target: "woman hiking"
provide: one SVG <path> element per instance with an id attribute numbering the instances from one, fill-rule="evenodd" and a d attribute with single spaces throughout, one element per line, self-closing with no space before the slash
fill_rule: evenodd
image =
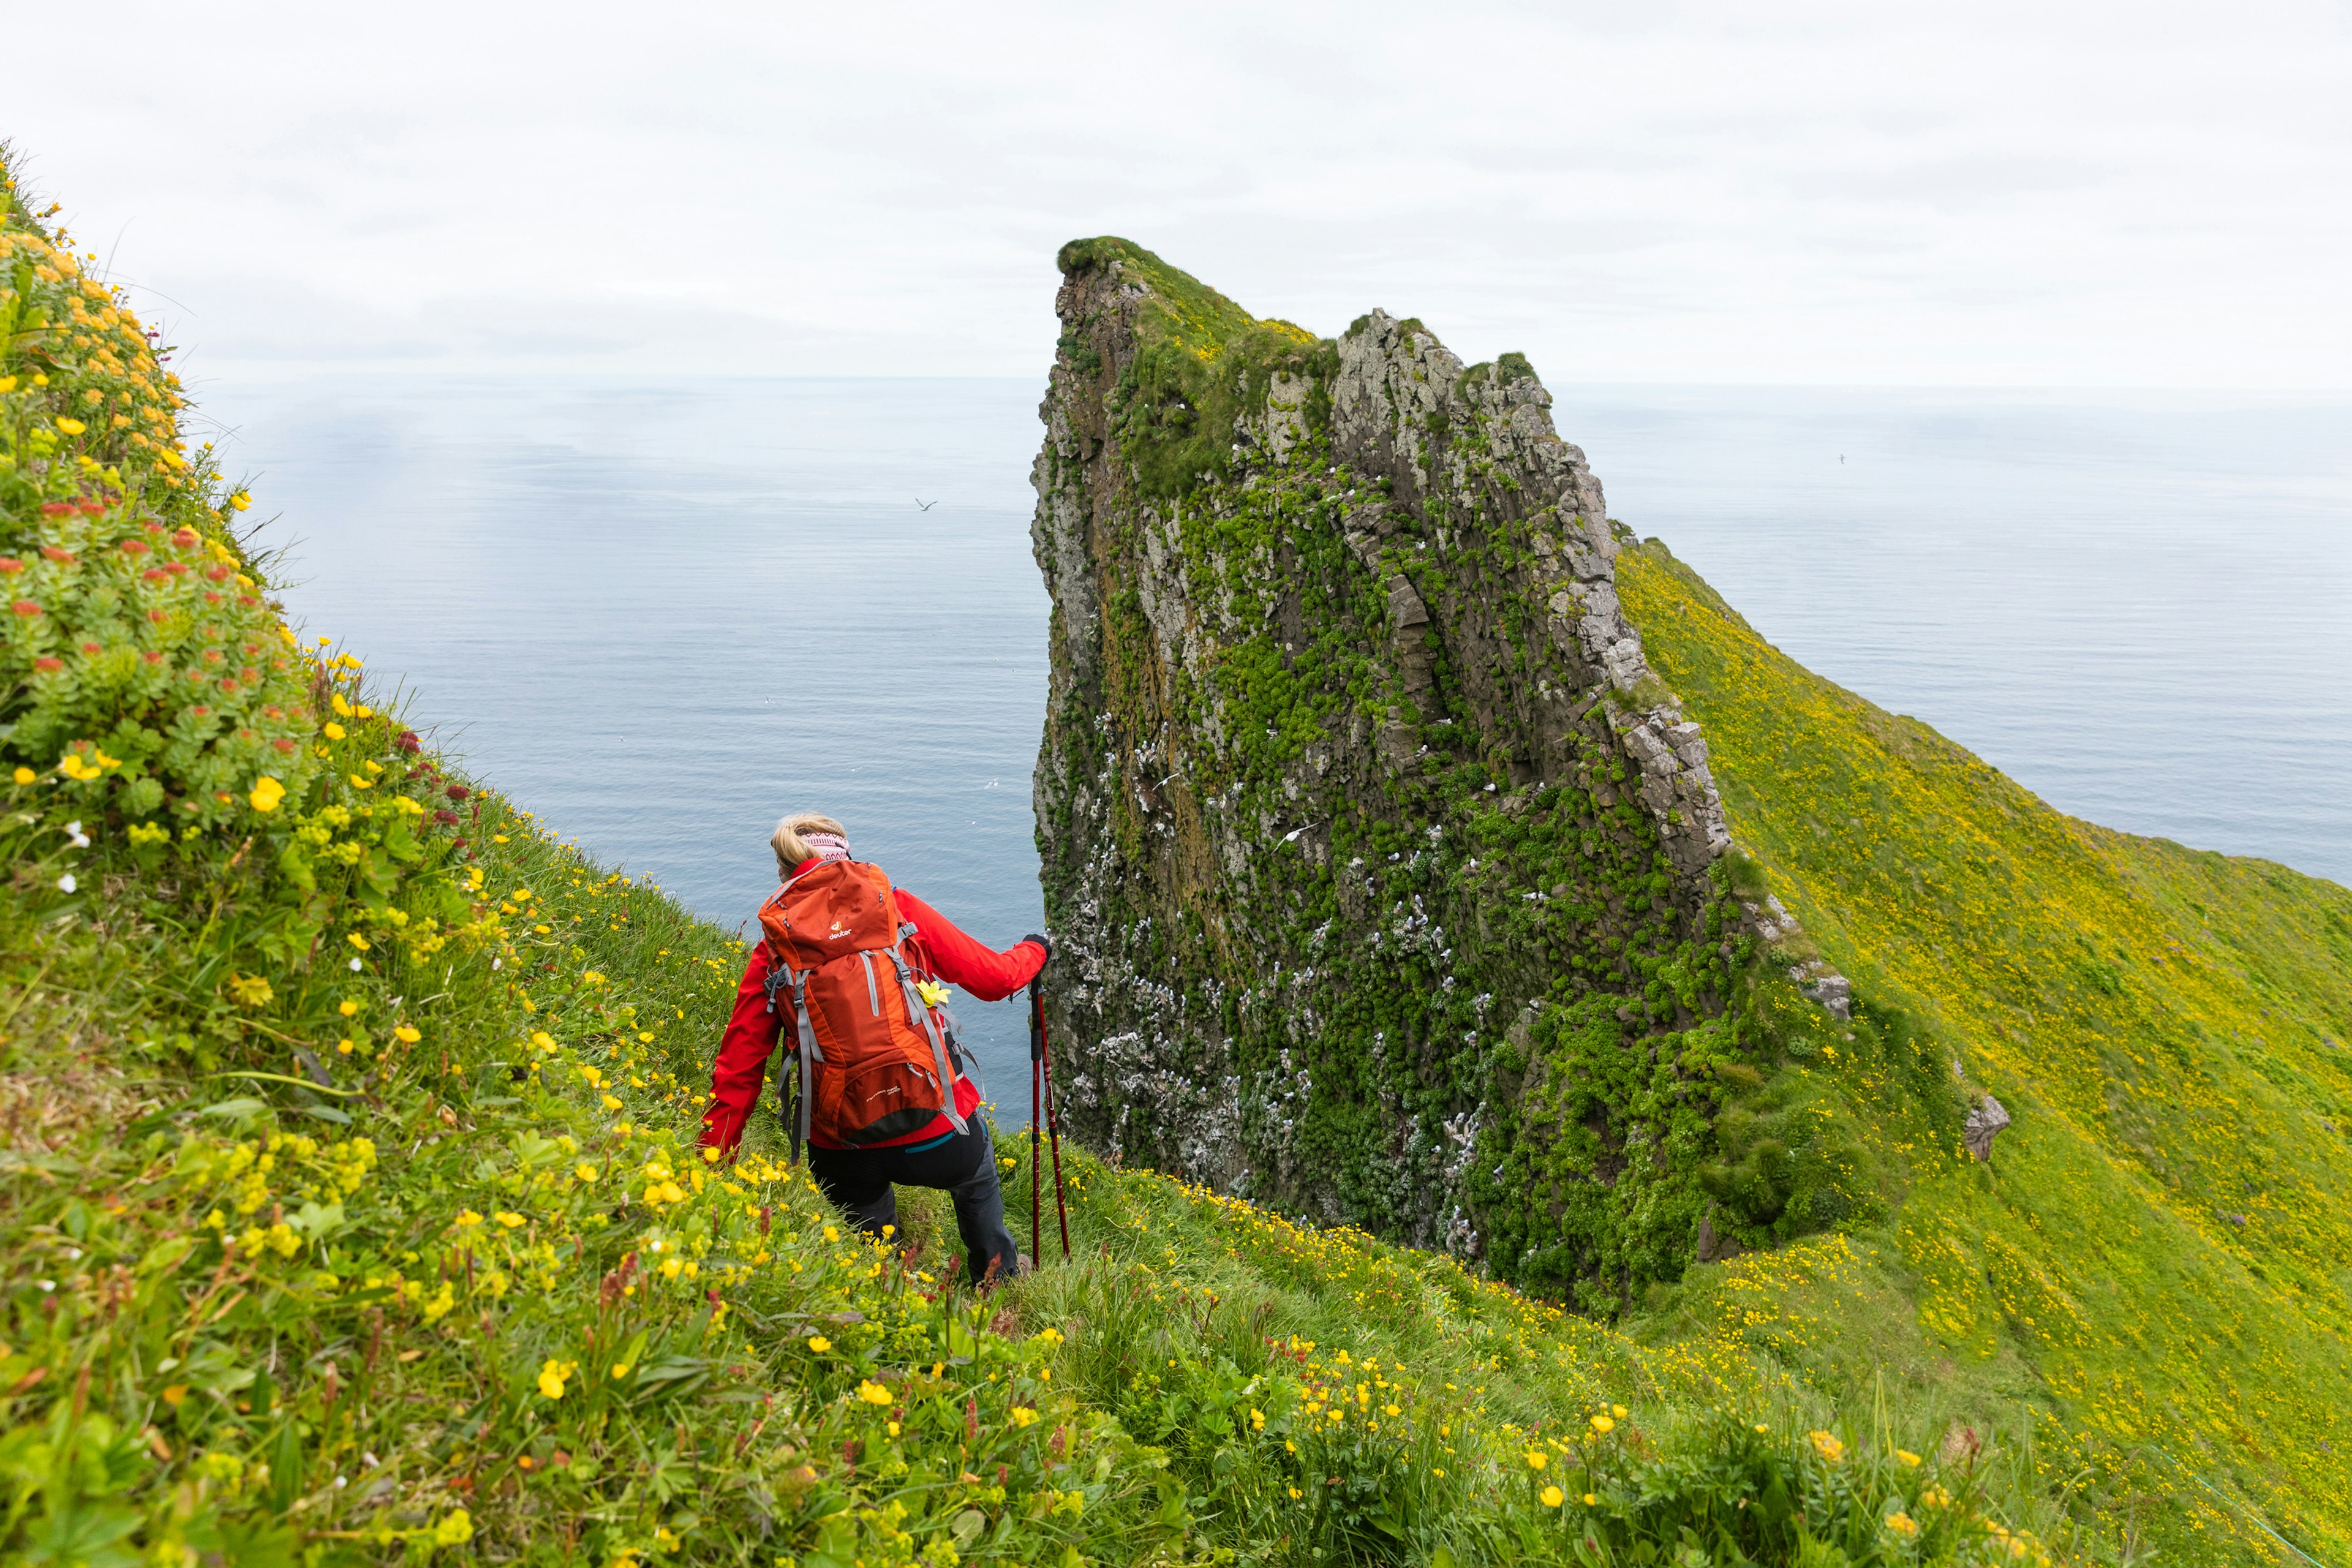
<path id="1" fill-rule="evenodd" d="M 733 1155 L 780 1039 L 786 1048 L 779 1081 L 795 1154 L 805 1141 L 810 1173 L 822 1192 L 864 1232 L 878 1237 L 897 1223 L 896 1184 L 941 1189 L 950 1194 L 971 1279 L 983 1287 L 1013 1276 L 1024 1263 L 1005 1224 L 995 1157 L 944 1003 L 948 982 L 987 1002 L 1013 995 L 1038 973 L 1051 953 L 1046 938 L 1033 933 L 1002 954 L 981 944 L 873 866 L 852 859 L 845 827 L 830 816 L 801 812 L 782 818 L 771 839 L 782 884 L 761 909 L 761 940 L 752 948 L 717 1058 L 700 1143 Z"/>

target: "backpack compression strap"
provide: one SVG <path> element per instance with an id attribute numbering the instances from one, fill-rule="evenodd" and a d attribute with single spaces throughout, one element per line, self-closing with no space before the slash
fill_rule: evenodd
<path id="1" fill-rule="evenodd" d="M 937 1021 L 917 988 L 913 974 L 897 942 L 887 951 L 897 970 L 910 1019 L 919 1018 L 932 1047 L 945 1101 L 942 1112 L 959 1135 L 969 1132 L 969 1125 L 958 1109 L 955 1089 L 955 1071 L 950 1061 L 947 1047 Z M 904 923 L 899 929 L 900 940 L 916 933 L 916 927 Z"/>
<path id="2" fill-rule="evenodd" d="M 809 1137 L 813 1092 L 813 1064 L 824 1059 L 808 1016 L 805 996 L 806 972 L 794 971 L 778 962 L 766 981 L 769 1011 L 774 1012 L 778 987 L 788 983 L 793 992 L 797 1026 L 796 1042 L 788 1049 L 787 1075 L 796 1064 L 799 1079 L 796 1112 L 793 1118 L 792 1163 L 800 1164 L 803 1148 Z M 783 1074 L 779 1077 L 780 1099 L 783 1089 Z"/>

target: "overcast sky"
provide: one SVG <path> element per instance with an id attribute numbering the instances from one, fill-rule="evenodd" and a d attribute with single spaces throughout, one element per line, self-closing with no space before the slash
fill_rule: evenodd
<path id="1" fill-rule="evenodd" d="M 10 81 L 0 121 L 37 187 L 187 347 L 197 377 L 319 364 L 742 374 L 1040 374 L 1053 350 L 1054 250 L 1077 235 L 1125 234 L 1262 313 L 1333 333 L 1372 305 L 1423 318 L 1468 359 L 1523 349 L 1550 381 L 2318 387 L 2352 386 L 2352 1 L 1753 4 L 970 5 L 186 5 L 12 11 Z"/>

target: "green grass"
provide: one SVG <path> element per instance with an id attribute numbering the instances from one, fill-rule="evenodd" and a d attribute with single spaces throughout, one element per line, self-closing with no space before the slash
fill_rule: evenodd
<path id="1" fill-rule="evenodd" d="M 650 885 L 599 865 L 423 747 L 346 657 L 293 637 L 261 559 L 229 524 L 247 501 L 176 437 L 179 389 L 115 296 L 12 205 L 0 396 L 0 555 L 16 593 L 0 672 L 7 882 L 0 892 L 0 1245 L 12 1266 L 0 1301 L 0 1551 L 13 1563 L 270 1563 L 406 1560 L 804 1564 L 1263 1562 L 2042 1562 L 2065 1525 L 2012 1455 L 1937 1457 L 1938 1412 L 1825 1397 L 1727 1344 L 1651 1350 L 1421 1255 L 1325 1232 L 1068 1151 L 1077 1257 L 983 1300 L 950 1283 L 940 1205 L 917 1199 L 887 1247 L 849 1237 L 761 1126 L 742 1163 L 719 1170 L 692 1149 L 709 1051 L 729 1007 L 742 949 Z"/>
<path id="2" fill-rule="evenodd" d="M 1907 1097 L 1867 1060 L 1821 1066 L 1890 1159 L 1902 1205 L 1873 1242 L 1869 1276 L 1895 1292 L 1864 1320 L 1830 1318 L 1808 1350 L 1832 1382 L 1855 1371 L 1839 1357 L 1959 1369 L 2045 1402 L 2046 1441 L 2116 1531 L 2177 1559 L 2215 1555 L 2221 1537 L 2263 1549 L 2254 1516 L 2323 1560 L 2352 1554 L 2352 1427 L 2346 1420 L 2346 1193 L 2352 1163 L 2341 1129 L 2352 1077 L 2352 892 L 2280 867 L 2123 835 L 2063 816 L 1920 722 L 1889 714 L 1809 673 L 1769 646 L 1655 542 L 1620 559 L 1620 590 L 1658 668 L 1705 728 L 1733 827 L 1819 948 L 1869 996 L 1906 1009 L 1958 1047 L 1970 1081 L 1994 1091 L 2016 1117 L 1988 1168 L 1904 1133 Z M 1675 1310 L 1702 1314 L 1703 1283 Z M 1888 1318 L 1909 1323 L 1885 1343 Z"/>
<path id="3" fill-rule="evenodd" d="M 1948 961 L 1864 947 L 1876 887 L 1743 795 L 1741 826 L 1837 962 L 1969 1042 L 1969 1069 L 2021 1110 L 1989 1173 L 1954 1158 L 1903 1080 L 1905 1027 L 1864 1022 L 1854 1051 L 1802 1065 L 1822 1107 L 1876 1136 L 1891 1218 L 1696 1272 L 1611 1330 L 1354 1231 L 1325 1231 L 1069 1149 L 1074 1257 L 984 1300 L 954 1287 L 944 1204 L 915 1194 L 887 1247 L 847 1237 L 761 1120 L 745 1159 L 723 1171 L 698 1160 L 691 1138 L 742 950 L 651 885 L 598 863 L 421 746 L 348 658 L 296 640 L 235 517 L 246 500 L 177 438 L 179 389 L 121 304 L 30 218 L 11 185 L 0 367 L 0 546 L 12 597 L 0 658 L 0 833 L 11 869 L 0 903 L 0 1552 L 10 1563 L 694 1562 L 829 1568 L 925 1563 L 1970 1563 L 2264 1554 L 2235 1491 L 2308 1542 L 2332 1544 L 2334 1470 L 2298 1448 L 2328 1426 L 2332 1149 L 2288 1122 L 2337 1086 L 2326 1047 L 2295 1042 L 2344 1021 L 2304 1000 L 2342 974 L 2340 889 L 2063 825 L 1983 769 L 1759 653 L 1664 563 L 1627 592 L 1691 596 L 1688 635 L 1651 637 L 1735 775 L 1794 766 L 1738 709 L 1738 665 L 1829 755 L 1803 787 L 1924 812 L 1920 858 L 1989 812 L 2004 815 L 1972 866 L 2008 888 L 2062 874 L 2179 940 L 2111 916 L 2056 996 L 1951 986 Z M 2032 1032 L 2063 1002 L 2154 1025 L 2116 1047 L 2195 1116 L 2124 1138 L 2083 1111 L 2085 1030 Z M 2247 1228 L 2199 1218 L 2235 1136 L 2274 1159 Z M 1025 1228 L 1025 1144 L 1006 1142 L 1015 1229 Z M 2101 1422 L 2169 1422 L 2135 1447 Z M 1979 906 L 1950 900 L 1948 945 Z"/>

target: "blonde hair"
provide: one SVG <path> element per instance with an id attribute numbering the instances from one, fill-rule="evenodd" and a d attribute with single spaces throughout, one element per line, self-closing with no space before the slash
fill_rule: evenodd
<path id="1" fill-rule="evenodd" d="M 818 853 L 801 837 L 803 832 L 825 833 L 846 838 L 846 830 L 839 821 L 823 814 L 809 812 L 787 814 L 781 819 L 770 841 L 777 859 L 780 875 L 789 877 L 793 868 Z"/>

